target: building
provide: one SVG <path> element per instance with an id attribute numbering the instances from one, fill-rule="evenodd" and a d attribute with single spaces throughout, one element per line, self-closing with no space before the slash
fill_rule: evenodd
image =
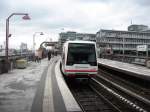
<path id="1" fill-rule="evenodd" d="M 4 46 L 0 45 L 0 53 L 2 51 L 3 47 Z"/>
<path id="2" fill-rule="evenodd" d="M 96 42 L 96 35 L 95 34 L 83 33 L 79 33 L 71 31 L 67 31 L 69 32 L 61 32 L 59 35 L 59 46 L 62 47 L 63 43 L 67 41 L 68 40 L 81 40 L 94 41 Z"/>
<path id="3" fill-rule="evenodd" d="M 101 50 L 101 52 L 110 53 L 110 52 L 114 54 L 119 54 L 132 55 L 136 55 L 137 53 L 137 46 L 140 45 L 146 45 L 148 46 L 148 50 L 150 50 L 150 32 L 134 31 L 127 31 L 111 30 L 107 30 L 101 29 L 101 30 L 97 32 L 96 37 L 97 44 L 98 46 Z"/>
<path id="4" fill-rule="evenodd" d="M 27 44 L 25 43 L 21 43 L 20 48 L 21 52 L 25 52 L 28 51 Z"/>
<path id="5" fill-rule="evenodd" d="M 73 32 L 70 31 L 66 32 L 61 32 L 59 35 L 59 43 L 62 47 L 63 43 L 64 43 L 68 40 L 75 40 L 76 38 L 76 32 Z M 82 38 L 80 37 L 78 36 L 78 38 Z"/>
<path id="6" fill-rule="evenodd" d="M 135 24 L 128 26 L 128 31 L 144 31 L 148 30 L 148 26 L 146 25 L 138 25 Z"/>

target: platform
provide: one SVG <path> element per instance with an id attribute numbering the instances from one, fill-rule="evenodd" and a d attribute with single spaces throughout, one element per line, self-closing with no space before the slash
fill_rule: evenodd
<path id="1" fill-rule="evenodd" d="M 50 61 L 50 65 L 48 69 L 45 84 L 44 96 L 43 101 L 43 111 L 41 112 L 82 112 L 78 104 L 75 100 L 73 96 L 68 88 L 68 87 L 65 82 L 60 70 L 60 63 L 59 58 L 52 58 L 54 59 Z"/>
<path id="2" fill-rule="evenodd" d="M 147 80 L 149 80 L 150 82 L 150 69 L 149 69 L 145 67 L 133 64 L 126 63 L 112 60 L 105 59 L 99 58 L 98 60 L 98 64 L 108 67 L 114 70 L 116 70 L 120 72 L 126 73 L 126 74 L 134 76 L 140 78 Z"/>

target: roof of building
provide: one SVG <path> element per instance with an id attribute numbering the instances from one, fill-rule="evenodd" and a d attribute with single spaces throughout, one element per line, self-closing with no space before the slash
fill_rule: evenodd
<path id="1" fill-rule="evenodd" d="M 150 34 L 150 32 L 138 31 L 129 31 L 117 30 L 110 30 L 102 29 L 100 30 L 96 33 L 103 32 L 115 32 L 128 33 L 135 33 L 146 34 Z"/>
<path id="2" fill-rule="evenodd" d="M 94 44 L 96 42 L 91 41 L 87 41 L 79 40 L 75 40 L 73 41 L 66 41 L 66 43 L 89 43 Z"/>

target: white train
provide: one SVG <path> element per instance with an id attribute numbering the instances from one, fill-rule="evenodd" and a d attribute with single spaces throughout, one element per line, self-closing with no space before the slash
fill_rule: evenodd
<path id="1" fill-rule="evenodd" d="M 97 61 L 96 42 L 86 41 L 68 41 L 64 44 L 63 48 L 61 64 L 62 73 L 63 72 L 65 76 L 69 77 L 82 78 L 87 78 L 95 76 L 97 73 L 98 68 Z"/>

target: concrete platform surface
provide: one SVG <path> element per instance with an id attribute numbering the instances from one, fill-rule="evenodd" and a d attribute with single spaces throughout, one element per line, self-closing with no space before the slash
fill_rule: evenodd
<path id="1" fill-rule="evenodd" d="M 126 73 L 130 75 L 134 75 L 133 76 L 148 80 L 150 80 L 150 69 L 149 69 L 145 67 L 133 64 L 125 63 L 117 61 L 110 60 L 106 59 L 99 58 L 98 61 L 98 63 L 104 66 L 110 67 L 111 68 L 115 70 L 118 70 L 122 72 Z"/>
<path id="2" fill-rule="evenodd" d="M 68 87 L 65 82 L 60 70 L 60 66 L 59 68 L 60 62 L 58 56 L 51 64 L 48 69 L 45 85 L 44 95 L 43 102 L 43 112 L 82 112 L 78 104 L 75 100 L 73 96 L 68 88 Z"/>
<path id="3" fill-rule="evenodd" d="M 48 66 L 47 59 L 43 59 L 42 58 L 41 63 L 30 62 L 27 67 L 26 69 L 14 69 L 6 73 L 0 75 L 0 112 L 31 112 L 32 104 L 34 100 L 35 95 L 37 90 L 38 85 L 40 84 L 40 80 L 46 70 Z"/>

